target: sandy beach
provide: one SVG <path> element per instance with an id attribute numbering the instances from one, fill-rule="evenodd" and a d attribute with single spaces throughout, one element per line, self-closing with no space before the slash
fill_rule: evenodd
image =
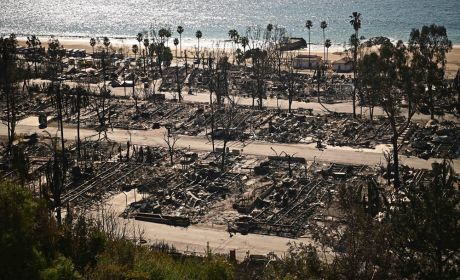
<path id="1" fill-rule="evenodd" d="M 448 79 L 454 77 L 460 67 L 460 45 L 454 45 L 452 50 L 447 55 L 446 75 Z M 88 53 L 92 53 L 92 48 L 89 44 L 89 39 L 78 38 L 58 38 L 63 47 L 69 49 L 85 49 Z M 202 40 L 200 43 L 200 49 L 205 51 L 216 48 L 232 50 L 232 45 L 228 42 L 219 42 L 211 40 Z M 131 46 L 139 43 L 134 39 L 114 39 L 111 40 L 113 49 L 117 50 L 121 50 L 124 52 L 130 52 Z M 342 47 L 334 46 L 329 49 L 328 60 L 334 61 L 346 56 Z M 191 53 L 195 51 L 196 46 L 196 42 L 187 41 L 182 43 L 182 51 L 186 50 Z M 312 46 L 311 54 L 317 55 L 323 57 L 323 52 L 321 46 Z M 40 38 L 42 45 L 47 48 L 49 38 Z M 26 38 L 18 38 L 19 45 L 24 46 L 26 45 Z M 175 53 L 175 48 L 170 39 L 169 45 L 172 50 L 174 56 Z M 307 54 L 308 50 L 304 49 L 296 52 Z M 95 47 L 103 45 L 99 44 Z"/>

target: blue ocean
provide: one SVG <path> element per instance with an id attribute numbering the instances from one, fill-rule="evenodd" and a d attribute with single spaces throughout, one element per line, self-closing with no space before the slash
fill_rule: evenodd
<path id="1" fill-rule="evenodd" d="M 328 24 L 326 35 L 335 45 L 343 44 L 353 32 L 348 17 L 355 11 L 362 13 L 362 28 L 359 33 L 367 38 L 378 36 L 385 36 L 395 40 L 400 39 L 407 41 L 411 29 L 434 23 L 447 27 L 449 37 L 454 44 L 460 44 L 460 0 L 313 0 L 308 1 L 298 0 L 154 0 L 1 0 L 0 34 L 5 35 L 13 32 L 22 35 L 35 34 L 45 36 L 87 37 L 92 36 L 131 37 L 140 32 L 149 30 L 151 26 L 160 27 L 168 27 L 175 31 L 177 24 L 186 28 L 182 38 L 193 38 L 196 30 L 203 31 L 203 39 L 226 39 L 228 30 L 236 29 L 243 35 L 249 25 L 265 27 L 268 23 L 284 27 L 289 35 L 306 37 L 305 21 L 309 19 L 313 21 L 312 35 L 312 43 L 322 42 L 322 31 L 319 26 L 320 21 L 325 20 Z M 179 36 L 173 33 L 173 37 Z"/>

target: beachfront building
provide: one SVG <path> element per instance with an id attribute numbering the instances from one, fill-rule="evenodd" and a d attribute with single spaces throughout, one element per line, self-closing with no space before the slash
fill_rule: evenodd
<path id="1" fill-rule="evenodd" d="M 340 59 L 333 62 L 332 64 L 332 68 L 334 72 L 341 73 L 348 73 L 352 71 L 353 69 L 353 62 L 351 58 L 347 57 L 344 57 Z"/>
<path id="2" fill-rule="evenodd" d="M 281 44 L 281 50 L 284 51 L 288 51 L 297 50 L 302 48 L 307 47 L 307 43 L 306 43 L 305 39 L 297 37 L 289 37 L 291 38 L 286 38 Z"/>
<path id="3" fill-rule="evenodd" d="M 293 67 L 296 69 L 315 69 L 319 67 L 322 63 L 322 59 L 320 56 L 316 55 L 307 55 L 301 54 L 296 56 L 293 60 Z"/>

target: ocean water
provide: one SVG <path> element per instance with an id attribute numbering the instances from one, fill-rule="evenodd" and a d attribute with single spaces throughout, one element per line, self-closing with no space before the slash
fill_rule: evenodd
<path id="1" fill-rule="evenodd" d="M 408 40 L 411 29 L 434 23 L 446 26 L 449 37 L 454 44 L 460 44 L 460 0 L 294 0 L 83 0 L 1 0 L 0 21 L 0 35 L 5 35 L 13 32 L 22 35 L 36 34 L 46 36 L 88 37 L 92 36 L 131 37 L 140 32 L 149 30 L 150 26 L 169 27 L 174 31 L 177 25 L 182 25 L 185 29 L 183 37 L 190 41 L 194 40 L 195 31 L 199 29 L 203 32 L 203 39 L 214 40 L 227 39 L 228 30 L 236 29 L 243 35 L 248 26 L 265 26 L 270 23 L 284 27 L 289 35 L 308 37 L 307 32 L 304 26 L 306 19 L 312 20 L 314 25 L 311 32 L 312 43 L 322 43 L 322 31 L 319 26 L 319 21 L 326 20 L 329 26 L 326 30 L 326 36 L 336 45 L 342 45 L 353 32 L 348 17 L 355 11 L 362 13 L 362 28 L 359 33 L 367 38 L 375 36 L 384 36 L 394 39 Z M 173 37 L 178 37 L 178 33 L 173 33 Z"/>

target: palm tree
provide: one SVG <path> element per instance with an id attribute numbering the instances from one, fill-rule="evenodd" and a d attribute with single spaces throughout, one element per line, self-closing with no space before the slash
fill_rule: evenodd
<path id="1" fill-rule="evenodd" d="M 242 36 L 240 41 L 243 48 L 243 53 L 244 51 L 243 55 L 244 63 L 246 66 L 246 48 L 249 44 L 249 42 L 248 37 L 244 36 Z"/>
<path id="2" fill-rule="evenodd" d="M 267 41 L 267 42 L 271 40 L 271 32 L 272 32 L 274 27 L 273 24 L 271 24 L 271 23 L 267 25 L 266 30 L 267 31 L 265 40 Z"/>
<path id="3" fill-rule="evenodd" d="M 148 38 L 146 38 L 143 40 L 143 44 L 146 50 L 146 54 L 147 54 L 150 43 L 150 42 Z"/>
<path id="4" fill-rule="evenodd" d="M 91 38 L 90 41 L 90 46 L 92 47 L 93 59 L 93 65 L 94 63 L 94 48 L 96 44 L 96 40 L 95 38 Z"/>
<path id="5" fill-rule="evenodd" d="M 143 35 L 142 33 L 138 33 L 136 37 L 137 42 L 138 40 L 139 46 L 139 51 L 143 50 L 141 48 L 141 43 L 143 40 Z"/>
<path id="6" fill-rule="evenodd" d="M 326 52 L 326 64 L 328 60 L 328 50 L 330 46 L 331 48 L 331 41 L 330 39 L 326 39 L 325 42 L 325 47 L 327 51 Z"/>
<path id="7" fill-rule="evenodd" d="M 244 36 L 245 37 L 241 37 L 241 44 L 243 48 L 243 51 L 246 52 L 246 48 L 249 44 L 249 42 L 248 37 Z"/>
<path id="8" fill-rule="evenodd" d="M 268 24 L 267 27 L 267 31 L 270 32 L 273 30 L 273 24 Z"/>
<path id="9" fill-rule="evenodd" d="M 96 39 L 95 38 L 91 38 L 90 41 L 90 45 L 92 48 L 93 54 L 94 56 L 94 48 L 96 44 Z"/>
<path id="10" fill-rule="evenodd" d="M 326 58 L 325 62 L 326 68 L 329 64 L 328 63 L 328 51 L 330 46 L 331 48 L 331 41 L 330 39 L 326 39 L 325 42 L 324 47 L 325 47 L 327 51 L 326 52 Z M 324 79 L 326 87 L 327 89 L 327 75 L 324 75 Z"/>
<path id="11" fill-rule="evenodd" d="M 310 36 L 311 34 L 311 29 L 313 25 L 312 21 L 311 20 L 307 20 L 305 26 L 308 30 L 308 41 L 309 57 L 309 68 L 311 68 L 310 50 L 311 46 Z"/>
<path id="12" fill-rule="evenodd" d="M 104 37 L 103 40 L 103 45 L 105 46 L 106 50 L 106 54 L 108 57 L 109 53 L 109 47 L 111 44 L 110 39 L 108 37 Z M 110 60 L 110 57 L 109 58 Z"/>
<path id="13" fill-rule="evenodd" d="M 135 63 L 137 66 L 136 57 L 139 50 L 138 45 L 134 44 L 133 46 L 132 44 L 132 51 L 135 55 Z"/>
<path id="14" fill-rule="evenodd" d="M 354 44 L 353 59 L 353 73 L 354 87 L 352 99 L 353 103 L 353 117 L 356 118 L 356 111 L 355 107 L 356 99 L 356 92 L 357 82 L 356 78 L 357 74 L 357 58 L 358 38 L 359 30 L 361 27 L 361 14 L 357 12 L 353 12 L 351 16 L 350 17 L 350 24 L 352 25 L 355 32 L 355 40 L 353 40 Z"/>
<path id="15" fill-rule="evenodd" d="M 166 29 L 165 38 L 166 36 L 166 45 L 169 46 L 169 39 L 172 35 L 171 31 L 168 27 L 168 29 Z"/>
<path id="16" fill-rule="evenodd" d="M 203 35 L 201 31 L 199 30 L 197 30 L 195 35 L 198 41 L 197 54 L 198 60 L 199 58 L 199 52 L 200 50 L 199 45 L 200 39 L 201 39 Z"/>
<path id="17" fill-rule="evenodd" d="M 228 34 L 231 40 L 234 41 L 234 40 L 237 36 L 238 34 L 237 30 L 233 29 L 229 30 Z"/>
<path id="18" fill-rule="evenodd" d="M 111 44 L 110 39 L 107 37 L 103 37 L 103 45 L 105 46 L 106 50 L 102 52 L 102 64 L 103 76 L 104 86 L 103 84 L 104 95 L 108 94 L 107 93 L 106 84 L 106 66 L 105 59 L 104 61 L 106 54 L 109 59 L 110 59 L 109 54 L 109 47 Z"/>
<path id="19" fill-rule="evenodd" d="M 167 37 L 167 31 L 168 33 L 167 29 L 163 28 L 162 28 L 158 31 L 158 35 L 160 38 L 161 43 L 163 43 L 164 44 L 166 40 L 165 38 Z"/>
<path id="20" fill-rule="evenodd" d="M 133 71 L 132 80 L 132 95 L 135 102 L 136 112 L 138 111 L 137 100 L 135 94 L 135 80 L 136 82 L 135 75 L 135 71 Z M 137 66 L 136 56 L 139 50 L 139 49 L 138 45 L 134 44 L 132 46 L 132 51 L 135 55 L 135 66 Z"/>
<path id="21" fill-rule="evenodd" d="M 175 46 L 175 50 L 176 62 L 177 60 L 177 46 L 179 43 L 179 39 L 178 38 L 174 38 L 173 42 Z"/>
<path id="22" fill-rule="evenodd" d="M 146 64 L 147 54 L 148 56 L 147 51 L 148 53 L 150 43 L 148 38 L 145 38 L 143 41 L 144 46 L 144 50 L 143 54 L 144 58 L 143 64 L 144 62 L 144 74 L 146 71 Z"/>
<path id="23" fill-rule="evenodd" d="M 108 53 L 108 49 L 111 44 L 110 39 L 108 37 L 104 37 L 103 40 L 103 44 L 106 48 L 107 53 Z"/>
<path id="24" fill-rule="evenodd" d="M 233 29 L 229 30 L 228 34 L 230 38 L 232 41 L 234 51 L 233 56 L 233 64 L 235 61 L 235 45 L 238 41 L 239 37 L 238 31 L 236 29 Z"/>
<path id="25" fill-rule="evenodd" d="M 178 26 L 177 29 L 177 31 L 179 35 L 180 50 L 180 54 L 182 54 L 181 41 L 181 35 L 184 31 L 184 28 L 182 26 Z"/>
<path id="26" fill-rule="evenodd" d="M 325 47 L 325 29 L 326 29 L 328 25 L 326 21 L 321 21 L 320 26 L 320 27 L 323 31 L 323 44 L 324 44 L 323 49 L 324 53 L 323 51 L 323 58 L 325 59 L 326 52 Z"/>

